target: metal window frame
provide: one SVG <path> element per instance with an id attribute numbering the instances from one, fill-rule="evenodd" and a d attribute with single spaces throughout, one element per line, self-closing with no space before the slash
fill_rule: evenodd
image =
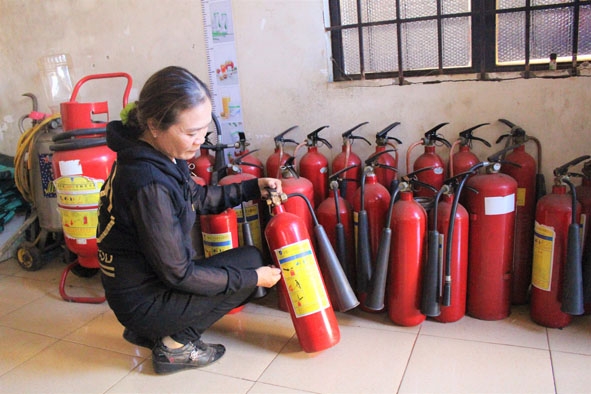
<path id="1" fill-rule="evenodd" d="M 572 53 L 572 64 L 563 63 L 559 64 L 559 69 L 575 69 L 578 62 L 578 53 L 579 11 L 582 6 L 591 5 L 591 0 L 573 0 L 567 3 L 533 6 L 531 0 L 525 0 L 525 6 L 513 8 L 497 10 L 496 0 L 471 0 L 471 12 L 448 14 L 441 14 L 441 0 L 437 0 L 437 14 L 433 16 L 412 18 L 400 18 L 400 0 L 394 0 L 396 8 L 397 19 L 374 22 L 362 22 L 361 18 L 362 0 L 356 0 L 357 24 L 341 25 L 340 13 L 340 0 L 329 0 L 330 26 L 325 29 L 330 33 L 332 53 L 333 77 L 334 81 L 379 79 L 384 78 L 397 78 L 399 84 L 403 85 L 405 77 L 416 76 L 450 75 L 472 73 L 478 74 L 480 79 L 486 79 L 486 74 L 492 72 L 515 71 L 523 72 L 523 76 L 527 78 L 533 70 L 547 69 L 547 64 L 530 64 L 530 55 L 531 17 L 533 11 L 548 9 L 574 8 L 573 44 Z M 437 20 L 438 62 L 438 68 L 427 70 L 403 70 L 402 24 L 406 23 L 426 20 Z M 369 73 L 365 71 L 365 58 L 363 38 L 364 28 L 382 25 L 395 25 L 397 32 L 398 71 Z M 496 21 L 498 14 L 525 12 L 526 21 L 525 32 L 525 54 L 524 65 L 496 65 Z M 448 18 L 467 17 L 471 17 L 472 59 L 472 67 L 443 68 L 442 21 Z M 343 68 L 345 59 L 342 43 L 342 32 L 346 29 L 357 29 L 359 44 L 359 74 L 346 74 Z"/>

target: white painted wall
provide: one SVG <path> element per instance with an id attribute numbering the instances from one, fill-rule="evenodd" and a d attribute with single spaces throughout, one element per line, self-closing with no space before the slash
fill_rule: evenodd
<path id="1" fill-rule="evenodd" d="M 521 79 L 499 82 L 449 82 L 425 85 L 396 86 L 390 81 L 329 83 L 328 38 L 324 30 L 324 0 L 233 0 L 233 11 L 245 130 L 252 143 L 251 148 L 259 148 L 258 157 L 264 161 L 273 149 L 272 137 L 293 125 L 300 125 L 289 136 L 300 141 L 311 131 L 323 125 L 331 125 L 320 134 L 333 143 L 332 158 L 340 151 L 341 133 L 360 122 L 370 121 L 356 133 L 372 140 L 375 133 L 395 120 L 402 123 L 391 133 L 402 140 L 400 169 L 404 173 L 404 159 L 407 147 L 422 137 L 424 132 L 440 122 L 450 122 L 439 131 L 452 142 L 461 130 L 483 122 L 492 123 L 476 131 L 477 135 L 493 143 L 499 135 L 508 132 L 508 128 L 496 120 L 502 117 L 520 125 L 530 134 L 539 138 L 543 145 L 543 170 L 550 185 L 552 169 L 580 155 L 591 154 L 591 78 L 545 79 Z M 134 79 L 134 87 L 130 99 L 135 99 L 143 83 L 150 74 L 164 66 L 173 64 L 185 66 L 207 81 L 201 4 L 198 0 L 0 0 L 0 153 L 14 154 L 19 133 L 17 119 L 30 111 L 30 99 L 20 96 L 27 91 L 38 95 L 42 111 L 48 111 L 36 63 L 38 57 L 55 52 L 67 52 L 72 56 L 75 81 L 86 75 L 122 71 L 129 73 Z M 80 92 L 80 101 L 109 101 L 113 119 L 118 117 L 123 89 L 123 81 L 97 82 Z M 360 142 L 354 145 L 362 157 L 374 149 Z M 476 151 L 484 157 L 493 151 L 478 145 Z M 411 156 L 417 157 L 421 149 L 417 148 Z"/>

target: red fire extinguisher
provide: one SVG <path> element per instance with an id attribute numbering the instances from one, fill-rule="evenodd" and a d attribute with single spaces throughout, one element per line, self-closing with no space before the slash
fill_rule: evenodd
<path id="1" fill-rule="evenodd" d="M 468 171 L 473 167 L 481 161 L 471 150 L 473 140 L 474 141 L 479 141 L 490 148 L 491 144 L 487 141 L 481 138 L 473 136 L 474 130 L 490 123 L 482 123 L 467 129 L 459 133 L 460 138 L 455 141 L 450 148 L 449 163 L 449 174 L 450 178 L 457 174 L 460 174 Z M 458 152 L 454 153 L 455 148 L 458 144 L 460 147 Z"/>
<path id="2" fill-rule="evenodd" d="M 585 310 L 585 314 L 591 313 L 591 232 L 589 228 L 589 221 L 591 217 L 591 161 L 586 161 L 583 166 L 581 177 L 582 177 L 582 181 L 580 185 L 576 187 L 576 196 L 582 207 L 582 214 L 585 214 L 585 232 L 583 236 L 583 253 L 582 257 L 583 265 L 583 275 Z"/>
<path id="3" fill-rule="evenodd" d="M 514 243 L 515 203 L 517 188 L 517 182 L 510 176 L 500 173 L 501 166 L 500 159 L 501 155 L 514 147 L 509 147 L 489 157 L 482 165 L 487 168 L 487 174 L 477 174 L 469 178 L 466 185 L 469 192 L 466 199 L 466 207 L 470 215 L 469 260 L 469 267 L 467 305 L 467 314 L 473 317 L 484 320 L 500 320 L 509 316 L 511 301 L 510 296 L 512 263 Z"/>
<path id="4" fill-rule="evenodd" d="M 385 187 L 391 192 L 393 189 L 393 181 L 397 179 L 398 158 L 398 154 L 396 145 L 389 141 L 395 141 L 398 145 L 402 144 L 402 141 L 394 137 L 388 136 L 387 133 L 400 124 L 400 122 L 394 122 L 376 134 L 376 140 L 375 138 L 376 148 L 372 156 L 379 154 L 387 149 L 387 145 L 392 148 L 393 155 L 381 155 L 377 163 L 381 165 L 375 168 L 374 171 L 377 177 L 378 182 Z"/>
<path id="5" fill-rule="evenodd" d="M 297 128 L 297 125 L 289 128 L 278 135 L 274 137 L 274 141 L 275 145 L 274 153 L 269 156 L 266 161 L 265 166 L 267 176 L 277 178 L 281 177 L 281 169 L 280 169 L 291 155 L 283 150 L 286 143 L 292 143 L 297 145 L 296 141 L 292 139 L 285 138 L 285 135 L 289 132 Z"/>
<path id="6" fill-rule="evenodd" d="M 304 195 L 314 205 L 314 189 L 312 183 L 307 179 L 299 176 L 294 167 L 294 163 L 295 157 L 288 158 L 283 167 L 282 165 L 282 188 L 285 194 L 299 193 Z M 297 199 L 290 199 L 283 203 L 286 211 L 298 215 L 305 222 L 309 234 L 313 234 L 313 219 L 304 200 L 295 198 Z"/>
<path id="7" fill-rule="evenodd" d="M 287 211 L 283 204 L 287 196 L 280 196 L 276 193 L 272 193 L 267 201 L 272 208 L 273 215 L 265 231 L 265 236 L 275 264 L 281 271 L 280 290 L 286 299 L 289 312 L 293 322 L 300 345 L 305 352 L 315 352 L 327 349 L 337 344 L 340 340 L 340 332 L 334 311 L 329 299 L 310 235 L 305 224 L 300 217 Z M 359 304 L 350 290 L 348 293 L 350 305 Z M 332 261 L 336 272 L 340 266 L 339 262 Z M 345 278 L 341 270 L 341 279 Z"/>
<path id="8" fill-rule="evenodd" d="M 336 252 L 338 259 L 350 283 L 354 288 L 355 268 L 355 248 L 354 241 L 353 212 L 350 203 L 341 197 L 339 190 L 340 175 L 350 169 L 346 168 L 339 172 L 332 174 L 329 178 L 329 195 L 316 209 L 316 213 L 318 221 L 326 230 L 328 238 Z"/>
<path id="9" fill-rule="evenodd" d="M 233 159 L 231 161 L 231 165 L 236 165 L 240 167 L 240 171 L 234 171 L 233 166 L 229 167 L 229 173 L 232 174 L 248 173 L 253 175 L 257 178 L 260 178 L 264 176 L 264 168 L 262 162 L 257 157 L 253 155 L 259 149 L 251 150 L 247 148 L 250 144 L 247 140 L 244 132 L 238 132 L 239 138 L 235 145 L 235 150 Z"/>
<path id="10" fill-rule="evenodd" d="M 190 171 L 191 171 L 192 177 L 196 177 L 202 179 L 206 185 L 210 184 L 213 170 L 215 164 L 215 160 L 214 156 L 209 153 L 209 149 L 203 147 L 203 144 L 200 148 L 200 155 L 193 158 L 187 161 L 188 166 Z M 207 132 L 204 145 L 206 146 L 211 145 L 211 141 L 209 139 L 209 135 L 213 132 Z"/>
<path id="11" fill-rule="evenodd" d="M 431 218 L 432 228 L 428 233 L 427 260 L 424 267 L 421 309 L 423 313 L 437 321 L 445 323 L 458 321 L 465 315 L 466 307 L 468 267 L 468 236 L 469 218 L 466 209 L 459 203 L 462 190 L 467 178 L 483 164 L 478 163 L 467 171 L 446 180 L 442 188 L 436 194 Z"/>
<path id="12" fill-rule="evenodd" d="M 554 170 L 555 182 L 552 188 L 552 193 L 541 198 L 536 207 L 536 217 L 532 274 L 532 287 L 530 305 L 530 315 L 533 321 L 543 326 L 553 328 L 563 328 L 572 322 L 572 315 L 579 315 L 584 313 L 581 245 L 581 227 L 580 223 L 581 213 L 581 205 L 577 200 L 575 187 L 570 181 L 568 175 L 568 168 L 590 158 L 587 154 L 578 158 Z M 567 185 L 572 193 L 567 195 Z"/>
<path id="13" fill-rule="evenodd" d="M 398 187 L 400 199 L 394 203 L 389 220 L 392 235 L 389 262 L 389 273 L 387 281 L 387 303 L 386 307 L 390 320 L 399 326 L 415 326 L 423 322 L 426 317 L 420 310 L 422 283 L 421 277 L 424 261 L 424 251 L 427 221 L 427 214 L 423 206 L 414 200 L 411 185 L 403 180 Z"/>
<path id="14" fill-rule="evenodd" d="M 511 299 L 513 304 L 524 304 L 528 301 L 531 281 L 536 201 L 545 194 L 545 182 L 541 173 L 541 146 L 539 141 L 528 136 L 522 128 L 504 119 L 499 120 L 512 128 L 510 134 L 501 135 L 497 140 L 497 144 L 507 137 L 507 143 L 516 147 L 505 156 L 505 160 L 519 165 L 519 167 L 513 166 L 504 166 L 500 171 L 512 177 L 517 181 L 518 187 L 517 191 L 515 221 L 516 223 L 513 261 Z M 538 150 L 538 166 L 532 156 L 525 151 L 526 143 L 531 140 L 536 142 Z M 538 172 L 536 176 L 536 167 Z"/>
<path id="15" fill-rule="evenodd" d="M 411 145 L 407 151 L 406 160 L 407 172 L 411 169 L 410 163 L 412 150 L 417 146 L 424 145 L 424 152 L 413 162 L 412 171 L 416 171 L 425 167 L 431 167 L 433 171 L 422 172 L 419 177 L 419 181 L 432 186 L 435 190 L 439 190 L 443 184 L 444 179 L 446 178 L 444 161 L 436 152 L 437 142 L 441 142 L 450 149 L 451 145 L 445 138 L 437 134 L 437 130 L 449 123 L 441 123 L 426 132 L 421 140 Z M 433 197 L 436 192 L 418 186 L 415 192 L 415 197 Z"/>
<path id="16" fill-rule="evenodd" d="M 389 190 L 377 181 L 377 177 L 374 170 L 378 165 L 378 161 L 381 156 L 386 155 L 391 151 L 383 151 L 378 155 L 374 155 L 366 160 L 361 185 L 354 194 L 352 203 L 353 213 L 353 221 L 355 230 L 357 251 L 356 276 L 357 293 L 363 303 L 366 296 L 371 278 L 375 269 L 375 263 L 377 256 L 381 233 L 384 226 L 384 216 L 387 211 L 391 199 Z"/>
<path id="17" fill-rule="evenodd" d="M 347 201 L 352 202 L 354 194 L 359 186 L 362 174 L 361 163 L 361 159 L 356 153 L 352 151 L 352 144 L 355 139 L 361 139 L 371 145 L 371 143 L 365 138 L 361 136 L 357 136 L 352 134 L 355 130 L 370 122 L 363 122 L 342 133 L 342 138 L 343 142 L 342 147 L 342 151 L 332 160 L 332 173 L 335 173 L 346 167 L 351 167 L 350 170 L 343 174 L 343 184 L 341 194 Z"/>
<path id="18" fill-rule="evenodd" d="M 55 144 L 49 147 L 53 152 L 52 165 L 55 179 L 54 184 L 56 188 L 58 207 L 61 217 L 66 246 L 68 250 L 77 255 L 77 259 L 66 267 L 62 275 L 60 286 L 60 293 L 63 299 L 69 301 L 89 303 L 104 303 L 104 297 L 72 297 L 67 295 L 65 291 L 66 278 L 70 270 L 78 265 L 88 268 L 99 268 L 96 228 L 98 223 L 97 211 L 100 190 L 111 169 L 112 165 L 116 158 L 116 154 L 106 146 L 106 122 L 97 122 L 91 117 L 96 114 L 108 114 L 108 102 L 88 103 L 80 103 L 76 101 L 77 94 L 83 84 L 90 80 L 122 77 L 128 80 L 123 96 L 123 108 L 127 105 L 128 96 L 131 89 L 132 79 L 128 73 L 111 73 L 86 76 L 75 85 L 69 102 L 61 103 L 60 108 L 64 133 L 56 134 L 52 139 Z"/>
<path id="19" fill-rule="evenodd" d="M 321 154 L 318 150 L 319 143 L 320 143 L 332 150 L 332 145 L 325 139 L 318 136 L 319 132 L 330 126 L 323 126 L 306 135 L 306 141 L 299 145 L 294 152 L 294 156 L 297 157 L 297 151 L 299 147 L 305 145 L 308 149 L 299 161 L 299 173 L 301 177 L 308 179 L 312 183 L 314 190 L 314 200 L 315 206 L 319 206 L 320 203 L 325 200 L 328 194 L 328 179 L 329 175 L 328 160 L 325 155 Z"/>

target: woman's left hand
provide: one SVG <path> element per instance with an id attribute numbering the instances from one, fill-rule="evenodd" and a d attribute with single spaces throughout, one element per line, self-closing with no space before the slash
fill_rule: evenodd
<path id="1" fill-rule="evenodd" d="M 258 185 L 260 189 L 261 195 L 262 197 L 267 198 L 269 195 L 269 189 L 278 193 L 282 193 L 282 189 L 281 180 L 274 178 L 258 178 Z"/>

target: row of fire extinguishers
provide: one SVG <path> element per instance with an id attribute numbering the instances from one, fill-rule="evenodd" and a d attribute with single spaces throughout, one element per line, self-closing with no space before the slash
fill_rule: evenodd
<path id="1" fill-rule="evenodd" d="M 201 217 L 206 253 L 221 251 L 220 245 L 255 244 L 283 273 L 279 294 L 279 307 L 290 313 L 303 349 L 308 352 L 321 350 L 337 344 L 340 336 L 333 310 L 344 312 L 358 306 L 368 312 L 387 312 L 392 322 L 404 326 L 418 325 L 428 317 L 441 322 L 455 322 L 467 314 L 482 320 L 499 320 L 509 316 L 511 304 L 531 303 L 531 316 L 534 321 L 547 327 L 565 327 L 573 316 L 584 312 L 583 283 L 588 286 L 589 269 L 583 270 L 583 262 L 590 259 L 586 248 L 583 258 L 582 239 L 588 237 L 580 220 L 580 206 L 590 196 L 591 162 L 585 163 L 582 175 L 568 172 L 569 168 L 589 158 L 582 156 L 556 169 L 552 193 L 545 196 L 545 182 L 540 170 L 541 147 L 539 141 L 508 120 L 500 119 L 511 131 L 498 137 L 497 144 L 505 140 L 505 147 L 482 161 L 470 150 L 475 139 L 490 147 L 488 142 L 473 135 L 473 131 L 489 123 L 480 124 L 461 132 L 453 145 L 436 132 L 448 123 L 438 124 L 408 148 L 406 157 L 409 173 L 399 177 L 397 150 L 402 141 L 386 135 L 400 123 L 395 122 L 376 134 L 376 150 L 363 162 L 351 148 L 355 139 L 369 140 L 352 133 L 368 122 L 361 123 L 343 133 L 343 149 L 331 163 L 318 151 L 319 145 L 332 146 L 318 134 L 328 125 L 311 132 L 301 144 L 285 136 L 298 126 L 291 127 L 275 137 L 275 150 L 263 164 L 247 149 L 248 143 L 243 133 L 237 143 L 228 145 L 205 143 L 199 156 L 190 163 L 196 182 L 203 184 L 225 184 L 263 176 L 282 178 L 283 195 L 274 194 L 266 201 L 252 201 L 226 213 L 242 231 L 238 239 L 229 243 L 219 239 L 225 224 L 216 230 L 207 222 L 223 215 Z M 536 143 L 538 162 L 524 149 L 529 141 Z M 235 153 L 228 166 L 223 162 L 223 150 L 234 147 Z M 411 150 L 421 144 L 425 151 L 410 165 Z M 442 144 L 449 148 L 448 164 L 435 152 Z M 576 188 L 569 179 L 580 175 L 584 182 Z M 297 151 L 305 145 L 307 149 L 296 167 Z M 285 150 L 285 143 L 297 145 L 292 154 Z M 563 223 L 556 223 L 555 211 L 561 212 Z"/>

